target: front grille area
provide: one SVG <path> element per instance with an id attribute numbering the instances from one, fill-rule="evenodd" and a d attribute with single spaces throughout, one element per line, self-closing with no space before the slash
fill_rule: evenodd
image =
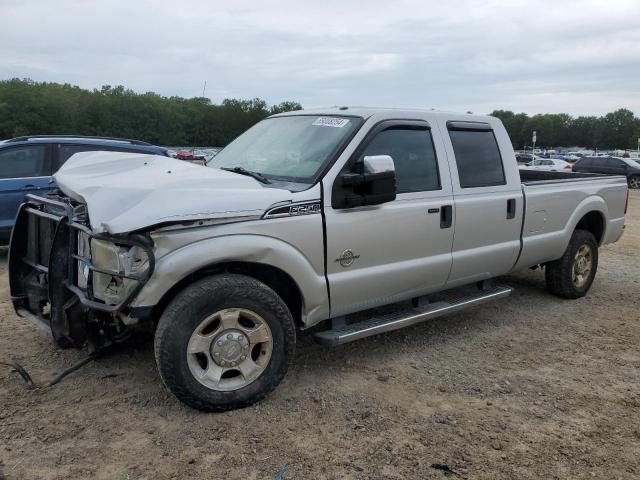
<path id="1" fill-rule="evenodd" d="M 20 208 L 12 235 L 9 256 L 10 290 L 14 307 L 19 316 L 28 317 L 50 329 L 53 337 L 60 346 L 81 346 L 90 338 L 98 337 L 115 321 L 116 313 L 126 309 L 153 272 L 154 260 L 151 239 L 143 235 L 111 235 L 91 232 L 86 206 L 60 195 L 41 197 L 27 194 L 26 201 Z M 101 268 L 92 262 L 104 262 L 104 251 L 111 254 L 114 261 Z M 95 295 L 93 288 L 94 281 L 102 286 L 100 295 Z M 146 261 L 141 267 L 140 258 Z M 97 251 L 92 255 L 93 246 Z"/>

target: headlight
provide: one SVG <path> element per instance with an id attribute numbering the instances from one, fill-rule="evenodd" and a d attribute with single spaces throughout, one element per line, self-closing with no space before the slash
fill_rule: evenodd
<path id="1" fill-rule="evenodd" d="M 111 242 L 94 238 L 90 240 L 91 250 L 91 259 L 95 268 L 112 271 L 115 275 L 94 271 L 92 275 L 92 284 L 94 297 L 108 304 L 117 304 L 123 301 L 138 284 L 138 280 L 116 275 L 141 276 L 149 267 L 149 258 L 143 249 L 137 246 L 120 246 Z"/>

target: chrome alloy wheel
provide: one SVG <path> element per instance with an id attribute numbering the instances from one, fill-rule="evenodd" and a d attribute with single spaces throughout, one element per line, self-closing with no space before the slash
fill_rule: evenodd
<path id="1" fill-rule="evenodd" d="M 629 180 L 629 184 L 630 188 L 636 189 L 640 188 L 640 176 L 636 175 L 633 175 Z"/>
<path id="2" fill-rule="evenodd" d="M 192 334 L 187 347 L 187 359 L 189 368 L 194 378 L 207 388 L 218 391 L 232 391 L 247 386 L 258 378 L 269 364 L 273 349 L 272 333 L 266 321 L 256 313 L 246 309 L 229 308 L 214 313 L 201 322 Z"/>
<path id="3" fill-rule="evenodd" d="M 572 269 L 572 275 L 574 286 L 580 288 L 584 286 L 593 267 L 593 252 L 591 246 L 585 244 L 580 247 L 576 253 Z"/>

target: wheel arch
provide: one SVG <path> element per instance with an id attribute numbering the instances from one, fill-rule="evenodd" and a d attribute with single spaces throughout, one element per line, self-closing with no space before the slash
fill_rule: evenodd
<path id="1" fill-rule="evenodd" d="M 591 232 L 596 239 L 598 245 L 601 245 L 604 238 L 605 228 L 605 217 L 601 210 L 592 210 L 582 216 L 575 226 L 574 230 L 579 229 L 585 230 Z"/>
<path id="2" fill-rule="evenodd" d="M 296 324 L 300 328 L 304 327 L 303 315 L 304 307 L 304 300 L 300 288 L 295 281 L 289 274 L 277 267 L 266 264 L 243 261 L 225 261 L 204 266 L 184 277 L 165 292 L 158 302 L 152 309 L 152 318 L 157 320 L 170 302 L 178 293 L 197 281 L 208 276 L 226 273 L 234 273 L 244 275 L 255 279 L 265 284 L 277 293 L 286 304 Z"/>
<path id="3" fill-rule="evenodd" d="M 297 248 L 277 238 L 259 235 L 226 235 L 188 244 L 179 248 L 169 249 L 169 253 L 157 258 L 155 272 L 132 303 L 132 308 L 150 311 L 157 317 L 176 294 L 188 285 L 205 276 L 223 272 L 240 273 L 256 279 L 266 284 L 282 297 L 289 308 L 298 325 L 308 327 L 329 316 L 329 304 L 327 286 L 323 271 L 318 272 L 310 260 Z M 160 239 L 157 247 L 160 251 L 169 244 Z"/>

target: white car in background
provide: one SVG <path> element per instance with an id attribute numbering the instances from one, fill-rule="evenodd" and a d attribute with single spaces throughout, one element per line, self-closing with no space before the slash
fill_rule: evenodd
<path id="1" fill-rule="evenodd" d="M 572 164 L 563 160 L 555 159 L 536 158 L 532 161 L 524 165 L 519 167 L 520 169 L 531 170 L 554 171 L 563 171 L 567 172 L 572 170 Z"/>

